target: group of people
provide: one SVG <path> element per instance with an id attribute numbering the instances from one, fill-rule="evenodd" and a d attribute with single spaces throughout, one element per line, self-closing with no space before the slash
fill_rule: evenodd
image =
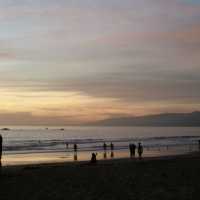
<path id="1" fill-rule="evenodd" d="M 139 159 L 142 159 L 143 149 L 143 147 L 141 143 L 138 143 L 138 147 L 135 147 L 137 146 L 133 143 L 131 143 L 130 145 L 129 143 L 130 157 L 135 157 L 136 152 L 136 148 L 137 148 L 137 152 L 138 152 Z"/>
<path id="2" fill-rule="evenodd" d="M 105 160 L 107 157 L 107 152 L 108 146 L 104 141 L 103 148 L 104 151 L 103 156 Z M 93 163 L 93 164 L 97 162 L 97 153 L 92 153 L 91 159 L 91 163 Z M 114 144 L 111 142 L 109 146 L 111 151 L 111 154 L 110 155 L 112 159 L 114 156 Z"/>
<path id="3" fill-rule="evenodd" d="M 103 156 L 105 160 L 107 157 L 107 151 L 108 145 L 104 142 L 103 146 L 104 152 Z M 112 159 L 114 156 L 114 145 L 111 141 L 109 148 L 110 146 L 111 154 L 110 155 Z"/>
<path id="4" fill-rule="evenodd" d="M 137 150 L 140 161 L 142 159 L 143 149 L 143 147 L 141 143 L 138 143 L 138 148 L 134 143 L 130 143 L 132 144 L 129 144 L 130 154 L 131 159 L 133 157 L 135 157 L 136 153 L 136 148 Z M 91 162 L 92 163 L 96 163 L 97 161 L 97 153 L 95 154 L 96 153 L 92 153 Z M 108 158 L 107 157 L 107 147 L 108 147 L 106 143 L 103 144 L 104 154 L 104 159 Z M 111 141 L 110 147 L 111 153 L 111 158 L 114 157 L 114 145 Z"/>
<path id="5" fill-rule="evenodd" d="M 110 155 L 112 159 L 114 156 L 114 145 L 111 141 L 110 145 L 107 145 L 105 142 L 103 145 L 104 154 L 103 155 L 105 160 L 107 157 L 107 150 L 110 146 L 111 153 Z M 78 159 L 78 146 L 75 142 L 73 145 L 74 155 L 74 160 L 77 161 Z M 91 159 L 91 163 L 95 163 L 97 160 L 97 153 L 92 153 Z M 64 143 L 66 144 L 66 149 L 70 148 L 69 147 L 69 144 L 68 143 Z"/>
<path id="6" fill-rule="evenodd" d="M 136 156 L 136 149 L 137 151 L 140 160 L 141 158 L 142 160 L 143 148 L 143 147 L 141 143 L 139 142 L 137 147 L 134 143 L 131 143 L 129 144 L 130 156 L 132 158 Z M 114 156 L 114 145 L 111 141 L 110 145 L 107 145 L 104 141 L 103 146 L 104 154 L 104 159 L 108 158 L 107 157 L 107 149 L 109 148 L 111 151 L 111 158 L 115 157 Z M 0 136 L 0 169 L 2 165 L 1 158 L 2 160 L 3 143 L 3 139 L 1 133 Z M 74 153 L 74 160 L 76 160 L 78 159 L 77 154 L 78 150 L 78 146 L 76 143 L 73 145 Z M 91 159 L 91 163 L 96 163 L 97 161 L 97 153 L 92 153 Z M 69 144 L 67 143 L 66 142 L 66 146 L 67 150 L 69 148 Z M 200 149 L 200 140 L 198 140 L 198 141 L 199 151 Z"/>
<path id="7" fill-rule="evenodd" d="M 141 158 L 142 160 L 143 148 L 143 147 L 141 143 L 139 142 L 137 147 L 134 143 L 131 143 L 129 144 L 130 156 L 132 158 L 136 156 L 136 149 L 137 151 L 137 152 L 140 160 Z M 103 158 L 106 159 L 107 159 L 107 150 L 109 149 L 111 151 L 110 156 L 112 159 L 114 156 L 114 144 L 111 142 L 109 145 L 104 142 L 102 147 L 103 147 L 104 152 L 103 153 Z M 75 142 L 73 146 L 74 152 L 74 160 L 76 161 L 78 159 L 77 156 L 78 146 Z M 91 158 L 91 163 L 96 163 L 97 161 L 97 153 L 92 153 Z M 69 148 L 68 143 L 66 143 L 66 147 L 67 149 Z"/>
<path id="8" fill-rule="evenodd" d="M 138 143 L 138 147 L 136 147 L 136 145 L 132 143 L 132 144 L 129 145 L 130 152 L 130 156 L 133 157 L 135 157 L 136 152 L 136 148 L 137 148 L 139 157 L 141 160 L 143 152 L 143 147 L 141 143 Z M 0 168 L 1 166 L 2 150 L 3 148 L 2 147 L 3 139 L 1 135 L 0 136 Z M 77 156 L 78 146 L 77 144 L 74 144 L 73 149 L 74 147 L 74 160 L 77 160 Z M 108 146 L 105 142 L 103 145 L 104 153 L 104 158 L 107 158 L 107 150 Z M 91 161 L 92 163 L 96 163 L 97 159 L 97 155 L 96 153 L 92 153 Z M 114 145 L 111 141 L 109 148 L 110 146 L 111 154 L 111 158 L 114 157 Z M 66 145 L 67 147 L 69 146 L 67 145 Z"/>

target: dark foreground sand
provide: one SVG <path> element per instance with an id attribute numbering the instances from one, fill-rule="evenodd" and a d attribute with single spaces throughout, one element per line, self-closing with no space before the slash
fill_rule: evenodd
<path id="1" fill-rule="evenodd" d="M 143 160 L 141 162 L 128 159 L 108 161 L 102 161 L 95 165 L 90 165 L 86 163 L 66 164 L 40 165 L 31 166 L 11 167 L 3 168 L 2 175 L 0 179 L 0 200 L 12 199 L 13 200 L 39 200 L 41 199 L 46 200 L 56 199 L 60 200 L 64 199 L 74 200 L 72 199 L 83 200 L 81 199 L 94 200 L 98 199 L 103 200 L 119 199 L 126 200 L 126 199 L 139 200 L 145 199 L 152 200 L 163 200 L 167 199 L 171 200 L 175 199 L 177 200 L 192 199 L 190 200 L 200 199 L 200 155 L 196 154 L 191 155 Z"/>

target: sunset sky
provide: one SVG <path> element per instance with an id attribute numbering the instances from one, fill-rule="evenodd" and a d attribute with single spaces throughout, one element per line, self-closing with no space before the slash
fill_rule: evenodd
<path id="1" fill-rule="evenodd" d="M 135 116 L 166 112 L 189 112 L 200 109 L 200 0 L 59 0 L 0 0 L 0 7 L 0 124 L 31 124 L 59 125 L 76 124 L 113 117 L 131 115 Z"/>

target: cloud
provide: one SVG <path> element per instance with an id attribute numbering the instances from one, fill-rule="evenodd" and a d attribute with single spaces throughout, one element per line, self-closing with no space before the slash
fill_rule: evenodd
<path id="1" fill-rule="evenodd" d="M 74 120 L 73 122 L 69 119 L 71 119 L 71 116 L 59 117 L 60 116 L 53 117 L 55 116 L 35 116 L 30 113 L 26 112 L 27 113 L 22 112 L 18 112 L 16 113 L 0 113 L 0 123 L 4 125 L 49 125 L 55 126 L 64 125 L 70 125 L 74 124 Z"/>
<path id="2" fill-rule="evenodd" d="M 40 1 L 8 1 L 0 2 L 0 19 L 1 25 L 0 44 L 0 87 L 1 95 L 10 96 L 7 101 L 0 100 L 0 105 L 10 109 L 17 109 L 18 114 L 22 111 L 35 115 L 47 112 L 49 116 L 55 114 L 63 116 L 63 108 L 68 110 L 74 119 L 86 120 L 97 114 L 101 118 L 110 115 L 126 115 L 132 112 L 139 114 L 147 112 L 155 112 L 169 110 L 193 109 L 199 106 L 200 95 L 199 91 L 200 83 L 200 60 L 199 56 L 200 50 L 200 26 L 199 22 L 200 12 L 200 5 L 193 2 L 176 0 L 148 0 L 127 0 L 123 1 L 115 0 L 108 1 L 100 0 L 55 1 L 48 0 Z M 71 98 L 80 100 L 78 104 L 67 109 Z M 43 99 L 50 106 L 39 105 L 37 99 Z M 26 110 L 19 102 L 25 102 Z M 12 97 L 7 94 L 13 93 Z M 65 99 L 67 103 L 63 104 Z"/>

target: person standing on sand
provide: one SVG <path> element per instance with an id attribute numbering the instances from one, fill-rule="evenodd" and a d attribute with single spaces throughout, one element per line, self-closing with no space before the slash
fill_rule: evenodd
<path id="1" fill-rule="evenodd" d="M 77 152 L 77 144 L 74 144 L 74 152 Z"/>
<path id="2" fill-rule="evenodd" d="M 105 152 L 107 149 L 107 145 L 104 141 L 103 148 Z"/>
<path id="3" fill-rule="evenodd" d="M 107 157 L 107 144 L 104 142 L 103 146 L 104 152 L 103 156 L 105 160 Z"/>
<path id="4" fill-rule="evenodd" d="M 138 153 L 140 161 L 142 158 L 143 151 L 143 147 L 140 142 L 139 144 L 138 142 Z"/>
<path id="5" fill-rule="evenodd" d="M 200 140 L 198 140 L 199 150 L 200 152 Z"/>
<path id="6" fill-rule="evenodd" d="M 1 161 L 2 156 L 2 152 L 3 146 L 2 148 L 3 144 L 2 146 L 3 140 L 2 135 L 0 135 L 0 168 L 2 166 Z"/>
<path id="7" fill-rule="evenodd" d="M 130 154 L 131 157 L 135 157 L 135 155 L 136 145 L 134 144 L 129 144 Z"/>
<path id="8" fill-rule="evenodd" d="M 111 141 L 110 148 L 111 146 L 111 158 L 115 157 L 114 156 L 114 145 Z"/>
<path id="9" fill-rule="evenodd" d="M 78 160 L 78 156 L 77 151 L 78 147 L 76 143 L 74 145 L 74 161 L 77 161 Z"/>
<path id="10" fill-rule="evenodd" d="M 132 156 L 135 157 L 135 155 L 136 145 L 134 144 L 132 144 Z"/>

